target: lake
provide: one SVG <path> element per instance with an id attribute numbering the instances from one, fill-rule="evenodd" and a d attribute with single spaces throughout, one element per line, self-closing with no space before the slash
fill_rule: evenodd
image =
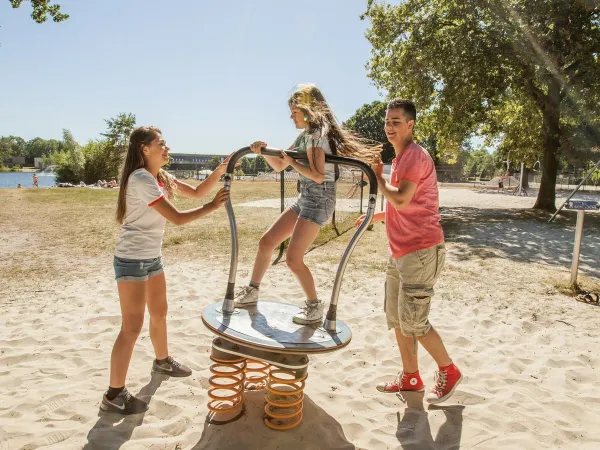
<path id="1" fill-rule="evenodd" d="M 19 183 L 21 184 L 23 188 L 32 188 L 32 180 L 33 172 L 0 172 L 0 188 L 16 188 Z M 38 183 L 39 187 L 50 187 L 55 186 L 55 174 L 51 173 L 37 173 L 39 179 Z"/>

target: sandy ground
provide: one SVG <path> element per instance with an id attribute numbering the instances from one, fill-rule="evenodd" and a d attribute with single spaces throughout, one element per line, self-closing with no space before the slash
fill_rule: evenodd
<path id="1" fill-rule="evenodd" d="M 540 449 L 600 449 L 598 419 L 600 356 L 598 352 L 600 308 L 576 302 L 558 287 L 568 281 L 574 221 L 562 218 L 551 226 L 528 210 L 535 198 L 460 189 L 441 189 L 443 223 L 448 243 L 447 265 L 438 284 L 430 318 L 465 377 L 450 401 L 430 408 L 419 394 L 403 396 L 377 393 L 375 383 L 392 379 L 401 367 L 392 333 L 386 329 L 383 309 L 384 251 L 369 257 L 368 243 L 386 239 L 381 223 L 365 236 L 346 271 L 337 314 L 351 329 L 354 337 L 348 346 L 336 352 L 311 357 L 302 424 L 289 432 L 274 432 L 262 424 L 263 392 L 250 392 L 246 398 L 247 411 L 239 421 L 220 426 L 206 424 L 209 353 L 213 335 L 202 325 L 201 312 L 206 305 L 222 300 L 227 280 L 228 262 L 209 256 L 193 262 L 166 260 L 170 311 L 168 319 L 171 354 L 195 370 L 187 379 L 169 379 L 149 374 L 153 355 L 146 324 L 133 355 L 128 378 L 128 389 L 151 402 L 147 414 L 124 418 L 99 411 L 99 402 L 108 382 L 109 354 L 121 320 L 110 257 L 99 257 L 89 264 L 96 269 L 74 279 L 63 273 L 36 293 L 20 291 L 2 292 L 0 327 L 0 449 L 353 449 Z M 270 300 L 300 304 L 303 293 L 283 263 L 270 268 L 262 288 L 263 295 Z M 587 215 L 580 275 L 588 283 L 599 283 L 600 237 L 597 213 Z M 332 287 L 340 244 L 332 242 L 306 255 L 323 297 L 327 298 Z M 432 386 L 435 364 L 420 348 L 421 372 L 427 385 Z M 246 282 L 250 267 L 241 264 L 237 281 Z M 1 243 L 2 256 L 9 257 L 15 241 Z M 25 249 L 36 236 L 22 236 L 16 242 Z M 67 255 L 56 254 L 58 262 Z"/>

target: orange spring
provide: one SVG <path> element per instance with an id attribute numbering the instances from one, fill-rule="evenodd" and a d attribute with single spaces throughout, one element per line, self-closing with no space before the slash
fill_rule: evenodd
<path id="1" fill-rule="evenodd" d="M 208 381 L 211 387 L 208 391 L 209 402 L 207 406 L 209 410 L 217 415 L 222 415 L 230 413 L 236 409 L 243 407 L 243 397 L 245 378 L 246 358 L 241 357 L 233 360 L 221 360 L 211 355 L 211 360 L 216 362 L 209 367 L 210 372 L 213 374 Z"/>
<path id="2" fill-rule="evenodd" d="M 303 401 L 304 395 L 303 391 L 307 374 L 297 379 L 294 372 L 287 370 L 271 368 L 267 383 L 267 388 L 264 423 L 270 428 L 281 431 L 288 430 L 298 425 L 302 419 Z"/>
<path id="3" fill-rule="evenodd" d="M 270 365 L 262 361 L 251 359 L 247 359 L 247 362 L 245 372 L 245 389 L 250 390 L 258 390 L 263 389 L 266 385 L 266 381 L 268 377 L 269 373 L 269 369 Z"/>

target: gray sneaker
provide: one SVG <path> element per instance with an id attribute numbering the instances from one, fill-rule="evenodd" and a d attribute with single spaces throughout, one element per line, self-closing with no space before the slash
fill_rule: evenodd
<path id="1" fill-rule="evenodd" d="M 239 290 L 234 299 L 234 307 L 241 308 L 256 305 L 258 301 L 259 288 L 251 286 L 245 286 Z"/>
<path id="2" fill-rule="evenodd" d="M 324 304 L 321 300 L 314 302 L 306 302 L 306 306 L 302 307 L 298 313 L 293 316 L 293 322 L 299 324 L 312 324 L 320 322 L 323 320 L 323 314 Z"/>
<path id="3" fill-rule="evenodd" d="M 104 411 L 114 412 L 125 415 L 142 413 L 148 410 L 148 404 L 130 394 L 125 387 L 113 400 L 109 400 L 105 392 L 100 407 Z"/>
<path id="4" fill-rule="evenodd" d="M 186 377 L 192 375 L 192 370 L 185 366 L 177 362 L 169 355 L 166 362 L 158 363 L 156 359 L 154 360 L 152 370 L 153 372 L 163 374 L 174 377 Z"/>

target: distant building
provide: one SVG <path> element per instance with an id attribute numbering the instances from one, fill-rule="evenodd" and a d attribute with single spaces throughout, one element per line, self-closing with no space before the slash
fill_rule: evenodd
<path id="1" fill-rule="evenodd" d="M 222 163 L 226 157 L 225 155 L 201 154 L 172 153 L 170 154 L 172 161 L 169 167 L 169 170 L 199 170 L 205 168 L 207 163 L 216 155 Z"/>
<path id="2" fill-rule="evenodd" d="M 17 157 L 11 157 L 5 164 L 8 168 L 12 168 L 13 166 L 18 165 L 22 168 L 25 164 L 25 157 L 19 156 Z"/>
<path id="3" fill-rule="evenodd" d="M 41 157 L 35 157 L 34 160 L 34 167 L 38 169 L 42 170 L 46 168 L 46 166 L 43 162 L 43 158 Z"/>

